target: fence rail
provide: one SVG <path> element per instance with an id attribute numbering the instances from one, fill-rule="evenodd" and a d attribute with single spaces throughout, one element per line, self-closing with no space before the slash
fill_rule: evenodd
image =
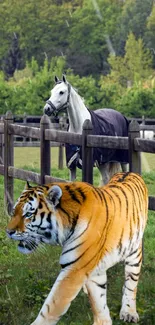
<path id="1" fill-rule="evenodd" d="M 8 212 L 11 213 L 13 204 L 13 186 L 14 178 L 31 181 L 37 184 L 59 181 L 60 182 L 65 182 L 66 180 L 59 178 L 52 177 L 50 174 L 51 167 L 50 154 L 50 145 L 51 141 L 60 144 L 65 143 L 74 144 L 82 147 L 82 155 L 83 159 L 82 170 L 82 180 L 93 184 L 93 166 L 92 159 L 94 147 L 98 147 L 116 149 L 124 149 L 129 150 L 129 170 L 135 172 L 141 173 L 141 165 L 140 152 L 148 152 L 155 153 L 155 141 L 143 139 L 140 138 L 140 128 L 138 122 L 134 120 L 130 123 L 128 137 L 92 136 L 92 126 L 90 121 L 86 120 L 83 126 L 83 130 L 82 134 L 69 133 L 66 131 L 52 129 L 50 119 L 45 115 L 42 116 L 40 123 L 40 128 L 15 124 L 13 122 L 13 117 L 9 111 L 0 125 L 0 174 L 4 175 L 5 197 L 5 202 Z M 28 171 L 14 167 L 14 136 L 18 136 L 29 137 L 33 139 L 38 139 L 40 146 L 40 174 L 30 171 Z M 155 197 L 151 196 L 149 198 L 149 210 L 155 210 Z M 4 159 L 2 159 L 2 151 L 4 151 Z"/>
<path id="2" fill-rule="evenodd" d="M 36 124 L 37 122 L 39 126 L 41 121 L 42 115 L 27 115 L 25 112 L 24 114 L 18 115 L 15 114 L 13 117 L 14 122 L 20 124 L 18 123 L 30 124 L 32 123 Z M 136 117 L 129 118 L 127 119 L 131 122 L 133 119 L 135 120 L 139 123 L 141 124 L 142 123 L 148 125 L 155 125 L 155 119 L 149 118 L 145 118 L 145 116 L 140 117 L 142 118 L 134 118 Z M 56 123 L 55 118 L 51 118 L 51 122 L 54 123 Z M 5 119 L 5 115 L 0 115 L 1 120 L 2 119 Z M 57 118 L 57 124 L 61 119 Z M 65 115 L 62 117 L 66 120 L 67 119 Z"/>

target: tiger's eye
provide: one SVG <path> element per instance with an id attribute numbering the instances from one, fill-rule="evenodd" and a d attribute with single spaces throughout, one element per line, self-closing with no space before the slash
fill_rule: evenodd
<path id="1" fill-rule="evenodd" d="M 29 212 L 28 211 L 25 215 L 25 217 L 26 219 L 31 218 L 32 214 Z"/>

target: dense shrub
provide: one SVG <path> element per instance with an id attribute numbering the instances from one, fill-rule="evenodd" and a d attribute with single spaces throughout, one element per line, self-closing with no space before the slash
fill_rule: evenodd
<path id="1" fill-rule="evenodd" d="M 7 110 L 11 110 L 13 114 L 21 114 L 25 113 L 31 115 L 42 115 L 45 102 L 50 97 L 50 91 L 54 85 L 54 78 L 56 74 L 61 79 L 62 74 L 66 71 L 67 79 L 85 100 L 85 104 L 88 108 L 93 109 L 108 107 L 118 110 L 127 116 L 134 117 L 140 117 L 143 115 L 147 117 L 154 117 L 155 105 L 155 87 L 153 86 L 149 88 L 143 88 L 142 83 L 132 87 L 133 88 L 125 88 L 116 82 L 112 81 L 107 77 L 101 77 L 99 81 L 91 76 L 85 77 L 81 77 L 73 74 L 72 70 L 68 69 L 65 69 L 66 62 L 64 58 L 60 57 L 55 57 L 49 63 L 46 59 L 43 67 L 39 68 L 36 61 L 34 59 L 26 66 L 24 70 L 16 71 L 13 78 L 8 81 L 4 80 L 3 74 L 0 75 L 0 114 L 5 114 Z"/>
<path id="2" fill-rule="evenodd" d="M 154 118 L 155 112 L 155 88 L 149 88 L 151 89 L 139 87 L 133 87 L 133 88 L 126 90 L 122 96 L 119 100 L 117 100 L 117 109 L 126 115 L 132 117 L 140 117 L 144 115 L 145 116 L 149 118 Z"/>

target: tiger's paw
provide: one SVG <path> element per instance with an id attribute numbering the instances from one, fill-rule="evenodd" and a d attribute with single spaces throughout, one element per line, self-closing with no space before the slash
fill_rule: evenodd
<path id="1" fill-rule="evenodd" d="M 128 322 L 137 323 L 139 320 L 139 316 L 137 312 L 135 311 L 136 312 L 132 312 L 128 313 L 130 312 L 123 310 L 121 310 L 120 315 L 120 319 L 126 321 L 124 322 Z"/>
<path id="2" fill-rule="evenodd" d="M 94 322 L 93 325 L 112 325 L 112 321 L 111 318 L 107 318 L 109 319 L 99 320 L 99 319 Z"/>

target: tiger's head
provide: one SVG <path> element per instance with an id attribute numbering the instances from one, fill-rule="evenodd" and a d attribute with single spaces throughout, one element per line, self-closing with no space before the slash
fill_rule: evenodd
<path id="1" fill-rule="evenodd" d="M 40 243 L 58 244 L 62 244 L 63 240 L 63 227 L 61 219 L 58 215 L 56 208 L 57 204 L 58 205 L 62 195 L 62 191 L 60 186 L 51 184 L 42 186 L 36 186 L 32 187 L 27 183 L 25 188 L 21 195 L 18 199 L 14 206 L 12 216 L 10 221 L 7 227 L 7 234 L 11 239 L 18 240 L 19 242 L 18 248 L 20 252 L 27 254 L 35 250 Z"/>

